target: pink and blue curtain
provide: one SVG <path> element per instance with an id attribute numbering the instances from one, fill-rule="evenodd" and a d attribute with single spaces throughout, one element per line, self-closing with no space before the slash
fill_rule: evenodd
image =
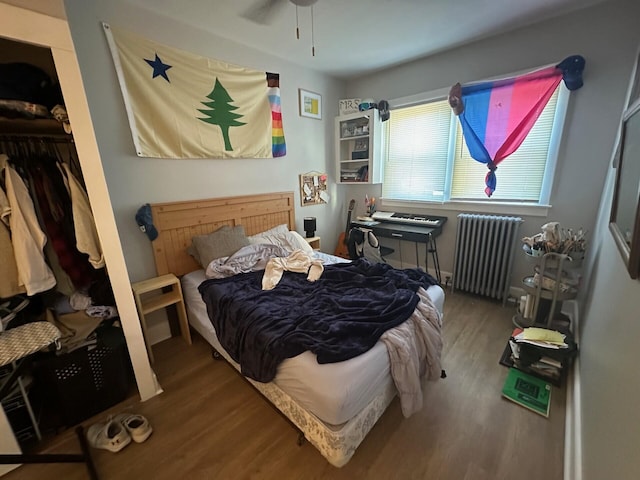
<path id="1" fill-rule="evenodd" d="M 490 198 L 496 188 L 497 182 L 495 171 L 500 163 L 519 148 L 540 115 L 562 79 L 569 90 L 576 90 L 582 86 L 582 73 L 585 62 L 583 57 L 577 55 L 569 57 L 557 65 L 548 67 L 519 76 L 495 81 L 465 85 L 456 84 L 450 89 L 449 102 L 455 114 L 459 116 L 465 141 L 472 157 L 479 162 L 486 164 L 489 170 L 485 178 L 485 193 Z"/>

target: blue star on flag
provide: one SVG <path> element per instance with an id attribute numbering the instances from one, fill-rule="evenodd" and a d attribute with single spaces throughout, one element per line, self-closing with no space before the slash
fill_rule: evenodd
<path id="1" fill-rule="evenodd" d="M 166 81 L 170 83 L 170 81 L 167 75 L 166 71 L 173 66 L 163 63 L 157 54 L 155 54 L 155 60 L 144 59 L 153 69 L 153 77 L 151 78 L 155 78 L 158 76 L 162 76 Z"/>

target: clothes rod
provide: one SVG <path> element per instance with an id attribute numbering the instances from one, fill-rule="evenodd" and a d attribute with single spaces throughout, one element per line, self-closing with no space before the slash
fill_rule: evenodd
<path id="1" fill-rule="evenodd" d="M 41 136 L 30 134 L 12 134 L 8 135 L 4 134 L 0 134 L 0 142 L 10 142 L 17 143 L 15 142 L 30 143 L 74 143 L 73 137 L 66 136 L 60 135 L 49 135 Z"/>

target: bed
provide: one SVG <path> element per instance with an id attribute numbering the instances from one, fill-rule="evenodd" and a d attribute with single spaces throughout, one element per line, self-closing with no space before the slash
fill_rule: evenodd
<path id="1" fill-rule="evenodd" d="M 390 372 L 389 356 L 386 345 L 379 341 L 369 351 L 348 360 L 335 363 L 318 364 L 315 355 L 308 351 L 283 361 L 278 368 L 275 378 L 267 383 L 244 377 L 249 382 L 300 430 L 306 439 L 334 466 L 341 467 L 347 463 L 365 437 L 397 394 L 397 390 Z M 153 245 L 157 274 L 173 273 L 180 277 L 190 324 L 215 350 L 240 372 L 241 367 L 221 345 L 198 287 L 206 280 L 204 268 L 187 252 L 194 237 L 205 235 L 221 228 L 242 225 L 247 236 L 252 236 L 285 224 L 289 230 L 295 230 L 293 195 L 291 191 L 257 195 L 157 204 L 151 206 L 153 221 L 159 234 Z M 426 295 L 441 314 L 444 301 L 444 291 L 435 284 L 426 290 Z M 345 261 L 316 251 L 313 257 L 322 259 L 325 264 Z"/>

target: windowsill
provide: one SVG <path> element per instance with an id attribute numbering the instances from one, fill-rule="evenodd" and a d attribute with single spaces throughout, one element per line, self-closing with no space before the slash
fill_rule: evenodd
<path id="1" fill-rule="evenodd" d="M 402 208 L 454 211 L 481 213 L 500 215 L 520 215 L 546 217 L 549 209 L 552 205 L 533 205 L 509 202 L 493 202 L 451 201 L 444 203 L 430 202 L 389 200 L 382 198 L 381 210 L 395 210 L 403 212 Z"/>

